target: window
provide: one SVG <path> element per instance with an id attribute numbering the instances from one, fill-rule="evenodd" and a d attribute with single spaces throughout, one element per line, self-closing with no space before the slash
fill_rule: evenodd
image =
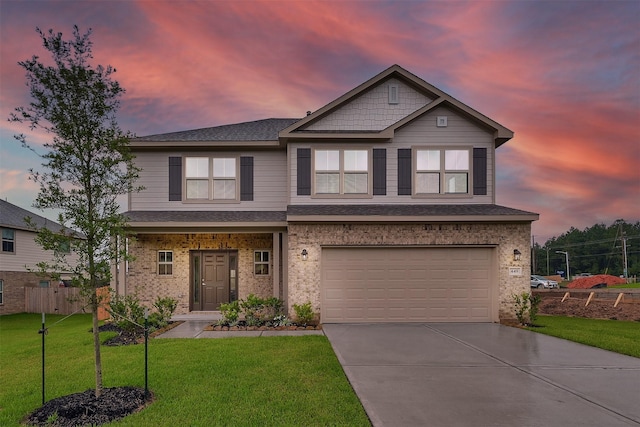
<path id="1" fill-rule="evenodd" d="M 237 200 L 237 158 L 187 157 L 185 160 L 185 179 L 186 199 L 191 200 Z"/>
<path id="2" fill-rule="evenodd" d="M 369 194 L 369 150 L 315 150 L 314 171 L 315 169 L 315 194 L 320 195 L 334 195 Z"/>
<path id="3" fill-rule="evenodd" d="M 15 230 L 11 229 L 6 229 L 2 228 L 2 252 L 6 252 L 13 253 L 15 252 Z"/>
<path id="4" fill-rule="evenodd" d="M 39 283 L 39 287 L 42 288 L 49 288 L 50 286 L 50 282 L 47 280 L 40 280 Z"/>
<path id="5" fill-rule="evenodd" d="M 69 254 L 71 250 L 71 244 L 70 240 L 64 239 L 66 240 L 61 240 L 58 244 L 58 251 L 62 253 Z"/>
<path id="6" fill-rule="evenodd" d="M 257 276 L 265 275 L 269 275 L 269 268 L 270 252 L 262 250 L 255 250 L 254 253 L 254 274 Z"/>
<path id="7" fill-rule="evenodd" d="M 172 275 L 173 260 L 173 256 L 172 251 L 158 251 L 158 275 Z"/>
<path id="8" fill-rule="evenodd" d="M 470 153 L 468 149 L 418 149 L 416 152 L 415 180 L 416 194 L 469 194 L 469 187 Z"/>
<path id="9" fill-rule="evenodd" d="M 4 295 L 3 280 L 0 280 L 0 304 L 3 304 L 4 298 L 3 300 Z"/>

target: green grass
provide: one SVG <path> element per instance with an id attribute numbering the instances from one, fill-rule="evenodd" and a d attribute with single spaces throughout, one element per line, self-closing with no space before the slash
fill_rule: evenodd
<path id="1" fill-rule="evenodd" d="M 561 338 L 615 352 L 640 358 L 640 322 L 592 319 L 557 316 L 539 316 L 535 324 L 541 327 L 527 328 L 536 332 Z"/>
<path id="2" fill-rule="evenodd" d="M 110 424 L 114 426 L 208 426 L 216 425 L 255 426 L 277 425 L 281 426 L 370 425 L 365 413 L 350 385 L 326 337 L 322 336 L 207 339 L 152 339 L 149 343 L 149 387 L 156 400 L 140 412 Z M 41 405 L 41 354 L 40 315 L 21 314 L 0 317 L 0 426 L 18 426 L 26 415 Z M 62 316 L 48 315 L 46 324 L 50 332 L 45 336 L 46 372 L 46 400 L 65 395 L 84 391 L 94 387 L 93 353 L 90 315 L 76 315 L 54 325 Z M 118 347 L 102 347 L 104 387 L 115 387 L 128 385 L 144 387 L 144 345 Z"/>
<path id="3" fill-rule="evenodd" d="M 640 283 L 632 283 L 630 284 L 623 284 L 619 285 L 607 286 L 610 288 L 632 288 L 636 289 L 640 288 Z"/>

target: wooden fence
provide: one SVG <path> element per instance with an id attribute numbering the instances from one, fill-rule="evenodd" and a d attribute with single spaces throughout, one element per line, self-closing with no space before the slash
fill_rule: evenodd
<path id="1" fill-rule="evenodd" d="M 87 304 L 84 298 L 80 295 L 80 288 L 62 287 L 41 288 L 37 287 L 25 287 L 25 311 L 28 313 L 41 313 L 69 315 L 75 313 L 91 313 L 90 307 L 85 307 Z M 97 290 L 97 294 L 107 297 L 101 305 L 108 304 L 109 287 L 104 287 Z M 101 306 L 98 312 L 98 319 L 103 320 L 109 318 L 108 312 Z"/>

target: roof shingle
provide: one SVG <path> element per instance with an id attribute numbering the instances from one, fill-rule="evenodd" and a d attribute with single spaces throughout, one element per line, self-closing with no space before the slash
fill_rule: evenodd
<path id="1" fill-rule="evenodd" d="M 219 126 L 161 134 L 152 135 L 135 138 L 133 141 L 140 142 L 186 142 L 209 141 L 278 141 L 278 135 L 280 131 L 286 128 L 299 120 L 298 118 L 271 118 L 267 119 Z"/>

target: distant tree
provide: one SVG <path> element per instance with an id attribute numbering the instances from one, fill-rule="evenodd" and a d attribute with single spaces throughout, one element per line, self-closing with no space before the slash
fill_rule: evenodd
<path id="1" fill-rule="evenodd" d="M 59 223 L 77 231 L 80 239 L 58 234 L 44 228 L 38 230 L 38 241 L 42 248 L 55 251 L 54 261 L 38 263 L 41 272 L 73 271 L 75 283 L 81 286 L 93 313 L 93 334 L 95 357 L 95 393 L 98 398 L 102 391 L 102 371 L 97 313 L 100 302 L 95 290 L 110 278 L 110 261 L 117 259 L 126 259 L 127 255 L 116 242 L 125 235 L 126 220 L 120 212 L 117 197 L 141 189 L 133 186 L 140 170 L 134 166 L 129 146 L 130 133 L 121 131 L 116 121 L 119 99 L 124 90 L 111 76 L 116 70 L 110 66 L 91 67 L 92 52 L 91 29 L 83 35 L 75 25 L 71 40 L 63 40 L 61 33 L 37 31 L 53 61 L 52 65 L 44 65 L 37 56 L 18 63 L 26 72 L 27 85 L 32 99 L 28 107 L 17 107 L 10 117 L 10 121 L 28 123 L 31 130 L 40 129 L 52 135 L 52 141 L 44 145 L 48 152 L 42 155 L 44 172 L 30 171 L 30 178 L 41 186 L 34 206 L 41 209 L 58 209 Z M 65 257 L 67 249 L 76 254 L 80 262 L 70 266 Z M 27 143 L 25 135 L 14 136 L 24 147 L 34 150 Z"/>
<path id="2" fill-rule="evenodd" d="M 572 227 L 560 236 L 549 238 L 542 247 L 536 243 L 534 247 L 536 258 L 534 273 L 551 274 L 559 270 L 566 270 L 565 258 L 563 254 L 556 254 L 557 250 L 569 252 L 570 263 L 572 275 L 580 272 L 601 273 L 619 275 L 624 273 L 624 250 L 626 245 L 627 273 L 631 277 L 640 274 L 640 252 L 637 248 L 640 244 L 640 222 L 629 223 L 622 219 L 613 222 L 610 226 L 600 223 L 582 230 Z"/>

